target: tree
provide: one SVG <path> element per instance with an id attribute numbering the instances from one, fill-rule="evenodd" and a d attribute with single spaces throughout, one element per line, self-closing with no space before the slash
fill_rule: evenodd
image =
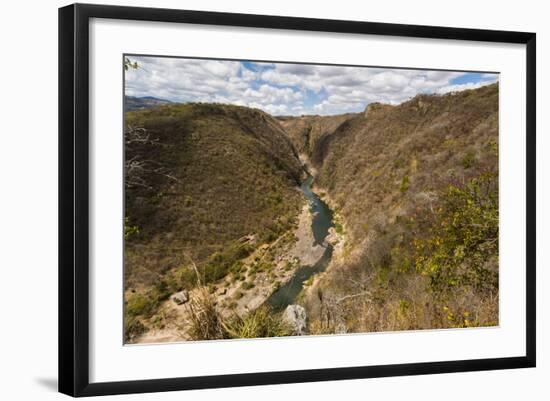
<path id="1" fill-rule="evenodd" d="M 124 67 L 125 71 L 127 71 L 131 69 L 138 69 L 138 63 L 136 62 L 132 62 L 129 58 L 125 57 L 124 60 Z"/>
<path id="2" fill-rule="evenodd" d="M 151 151 L 152 146 L 162 146 L 158 138 L 152 138 L 149 132 L 144 128 L 136 128 L 129 125 L 124 133 L 125 147 L 125 184 L 126 188 L 140 187 L 152 189 L 151 183 L 149 179 L 151 175 L 156 175 L 163 176 L 172 180 L 179 181 L 170 172 L 170 171 L 159 162 L 154 160 L 148 159 L 144 156 Z"/>
<path id="3" fill-rule="evenodd" d="M 416 261 L 417 270 L 430 277 L 432 290 L 437 294 L 442 296 L 454 286 L 469 285 L 479 290 L 495 291 L 498 287 L 498 273 L 495 267 L 498 266 L 498 246 L 499 224 L 498 195 L 498 176 L 493 173 L 485 173 L 471 180 L 464 186 L 450 185 L 442 196 L 440 207 L 436 211 L 435 219 L 428 238 L 414 240 L 417 252 Z"/>

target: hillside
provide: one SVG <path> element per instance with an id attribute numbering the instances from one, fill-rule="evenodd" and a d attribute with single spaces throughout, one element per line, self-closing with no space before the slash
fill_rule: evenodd
<path id="1" fill-rule="evenodd" d="M 346 126 L 333 135 L 331 141 L 318 141 L 312 153 L 321 169 L 315 184 L 325 189 L 345 216 L 351 221 L 350 230 L 354 237 L 363 237 L 364 227 L 378 210 L 392 208 L 384 213 L 391 217 L 397 216 L 413 198 L 426 191 L 432 191 L 454 179 L 464 180 L 483 171 L 498 168 L 496 153 L 491 150 L 498 144 L 498 85 L 443 96 L 423 95 L 396 107 L 374 104 L 367 107 L 366 111 L 346 121 Z"/>
<path id="2" fill-rule="evenodd" d="M 398 106 L 372 104 L 362 113 L 349 118 L 329 136 L 316 142 L 310 154 L 318 172 L 315 182 L 318 193 L 322 193 L 339 218 L 338 230 L 346 237 L 346 247 L 334 257 L 328 270 L 308 291 L 303 302 L 312 313 L 311 324 L 318 332 L 331 332 L 342 329 L 353 332 L 444 327 L 463 327 L 498 324 L 498 83 L 478 89 L 444 95 L 420 95 Z"/>
<path id="3" fill-rule="evenodd" d="M 168 296 L 184 288 L 192 289 L 197 283 L 197 269 L 202 284 L 213 283 L 223 278 L 230 272 L 238 273 L 241 261 L 263 244 L 275 241 L 288 231 L 296 227 L 304 200 L 297 188 L 304 174 L 295 150 L 278 123 L 266 113 L 244 107 L 201 104 L 174 104 L 126 113 L 126 162 L 137 166 L 127 166 L 125 204 L 125 278 L 128 327 L 143 330 L 142 326 Z"/>
<path id="4" fill-rule="evenodd" d="M 252 108 L 214 104 L 169 104 L 126 113 L 125 152 L 125 306 L 126 342 L 153 342 L 292 335 L 493 326 L 498 324 L 498 103 L 498 83 L 477 89 L 443 95 L 420 95 L 399 105 L 369 104 L 364 112 L 332 116 L 274 117 Z M 283 315 L 289 308 L 305 318 L 291 330 Z"/>
<path id="5" fill-rule="evenodd" d="M 323 138 L 330 136 L 341 124 L 356 115 L 352 113 L 329 116 L 321 116 L 317 115 L 297 117 L 277 117 L 282 126 L 298 151 L 302 154 L 311 156 L 317 142 Z"/>

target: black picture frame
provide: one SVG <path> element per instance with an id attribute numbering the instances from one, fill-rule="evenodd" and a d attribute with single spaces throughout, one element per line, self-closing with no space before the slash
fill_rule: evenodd
<path id="1" fill-rule="evenodd" d="M 59 8 L 59 391 L 72 396 L 86 396 L 244 386 L 351 379 L 534 367 L 536 363 L 536 329 L 535 298 L 536 262 L 535 258 L 536 234 L 535 165 L 536 123 L 536 34 L 532 33 L 333 20 L 164 9 L 78 4 Z M 522 44 L 526 46 L 526 173 L 526 267 L 526 352 L 524 356 L 500 358 L 337 368 L 188 377 L 112 382 L 90 383 L 89 376 L 89 185 L 88 99 L 89 22 L 91 18 L 149 21 L 310 31 L 476 41 Z"/>

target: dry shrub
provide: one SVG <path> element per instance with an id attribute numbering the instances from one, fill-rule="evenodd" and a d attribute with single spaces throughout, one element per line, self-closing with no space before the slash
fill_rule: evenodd
<path id="1" fill-rule="evenodd" d="M 267 306 L 263 306 L 243 316 L 235 315 L 230 318 L 224 319 L 216 308 L 214 296 L 208 292 L 207 287 L 201 287 L 197 295 L 195 295 L 188 305 L 189 313 L 189 322 L 190 324 L 188 334 L 192 340 L 205 340 L 239 338 L 250 338 L 275 337 L 291 335 L 291 329 L 282 319 L 280 314 L 274 314 Z"/>
<path id="2" fill-rule="evenodd" d="M 124 336 L 125 343 L 131 343 L 135 341 L 138 337 L 146 331 L 146 327 L 143 324 L 138 318 L 134 317 L 130 317 L 126 316 L 124 320 L 125 325 Z"/>
<path id="3" fill-rule="evenodd" d="M 224 326 L 222 317 L 216 308 L 214 297 L 208 291 L 205 287 L 201 287 L 193 297 L 188 305 L 189 313 L 189 320 L 190 324 L 188 333 L 192 340 L 211 340 L 228 338 Z"/>

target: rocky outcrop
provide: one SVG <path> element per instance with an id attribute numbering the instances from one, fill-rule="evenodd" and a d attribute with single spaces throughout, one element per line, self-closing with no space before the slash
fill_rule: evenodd
<path id="1" fill-rule="evenodd" d="M 187 303 L 189 300 L 189 295 L 188 291 L 184 290 L 177 293 L 172 296 L 172 300 L 178 305 L 181 305 Z"/>
<path id="2" fill-rule="evenodd" d="M 335 246 L 340 240 L 340 236 L 336 231 L 334 227 L 330 227 L 328 231 L 328 235 L 325 237 L 325 241 L 324 241 L 326 245 L 331 244 L 329 245 Z"/>
<path id="3" fill-rule="evenodd" d="M 375 103 L 370 103 L 366 108 L 364 112 L 364 116 L 367 118 L 371 117 L 375 114 L 377 114 L 380 112 L 384 112 L 393 108 L 394 106 L 391 105 L 378 102 L 373 102 Z"/>
<path id="4" fill-rule="evenodd" d="M 307 322 L 307 317 L 305 309 L 299 305 L 289 305 L 285 310 L 282 318 L 285 323 L 292 329 L 293 335 L 302 335 L 306 334 Z"/>
<path id="5" fill-rule="evenodd" d="M 295 234 L 298 239 L 289 253 L 291 258 L 299 258 L 301 266 L 312 266 L 319 261 L 325 250 L 323 246 L 316 244 L 312 228 L 312 222 L 313 216 L 309 209 L 309 204 L 305 204 L 299 217 L 298 227 Z"/>

